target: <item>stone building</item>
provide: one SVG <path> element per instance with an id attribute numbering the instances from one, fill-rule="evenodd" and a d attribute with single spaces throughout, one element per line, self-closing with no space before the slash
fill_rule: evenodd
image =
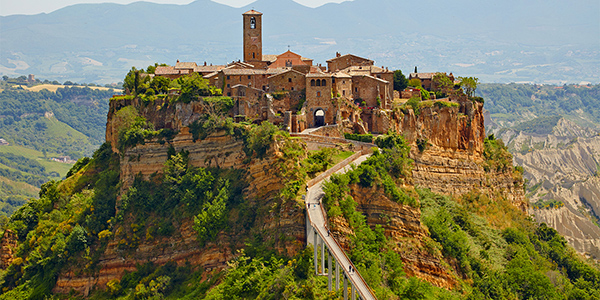
<path id="1" fill-rule="evenodd" d="M 368 129 L 372 124 L 360 120 L 370 120 L 374 110 L 390 109 L 393 101 L 393 72 L 383 67 L 376 67 L 373 60 L 350 54 L 341 55 L 338 51 L 334 58 L 327 60 L 327 67 L 313 64 L 313 60 L 302 56 L 289 50 L 279 55 L 263 54 L 262 47 L 262 13 L 251 10 L 243 14 L 243 61 L 232 62 L 226 65 L 213 65 L 179 62 L 173 67 L 157 67 L 155 75 L 175 78 L 194 73 L 202 75 L 210 84 L 222 89 L 223 95 L 232 97 L 236 102 L 234 113 L 236 119 L 250 119 L 256 122 L 267 120 L 276 123 L 283 123 L 293 132 L 300 131 L 306 128 L 335 124 L 355 124 L 362 121 L 359 127 Z"/>
<path id="2" fill-rule="evenodd" d="M 430 91 L 435 91 L 437 87 L 436 88 L 435 83 L 433 80 L 434 76 L 439 73 L 435 72 L 431 73 L 410 73 L 408 80 L 417 79 L 421 80 L 421 86 L 427 90 Z M 455 78 L 453 74 L 451 73 L 447 75 L 445 74 L 447 73 L 440 73 L 447 76 L 451 81 L 451 82 L 455 82 Z"/>

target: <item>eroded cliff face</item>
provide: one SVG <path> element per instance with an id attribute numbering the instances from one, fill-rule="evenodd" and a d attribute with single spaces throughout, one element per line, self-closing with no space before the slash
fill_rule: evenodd
<path id="1" fill-rule="evenodd" d="M 538 222 L 543 222 L 554 228 L 566 238 L 572 247 L 581 253 L 600 260 L 600 228 L 597 224 L 600 216 L 600 177 L 598 177 L 598 167 L 600 163 L 600 136 L 590 128 L 583 128 L 562 118 L 553 129 L 552 133 L 547 135 L 535 135 L 510 130 L 498 133 L 508 143 L 514 154 L 515 163 L 524 167 L 525 172 L 524 176 L 528 181 L 528 191 L 531 203 L 540 203 L 540 208 L 530 208 L 529 213 L 534 215 Z M 563 206 L 555 207 L 544 204 L 562 202 Z"/>
<path id="2" fill-rule="evenodd" d="M 114 235 L 105 245 L 95 271 L 84 271 L 75 267 L 61 273 L 54 291 L 64 293 L 74 290 L 86 294 L 93 288 L 104 289 L 110 280 L 121 278 L 125 271 L 135 270 L 137 265 L 151 261 L 159 265 L 172 261 L 182 266 L 187 263 L 209 270 L 221 270 L 236 254 L 236 249 L 243 247 L 247 237 L 259 232 L 279 253 L 293 255 L 306 246 L 304 206 L 292 201 L 279 201 L 278 192 L 284 186 L 278 172 L 282 154 L 279 150 L 280 144 L 275 143 L 264 159 L 248 159 L 244 151 L 244 142 L 222 131 L 214 132 L 204 139 L 194 141 L 188 126 L 199 119 L 205 108 L 197 102 L 167 105 L 159 100 L 150 105 L 134 100 L 111 101 L 107 124 L 106 138 L 112 145 L 114 151 L 119 152 L 117 140 L 118 123 L 114 119 L 117 110 L 127 106 L 136 107 L 141 115 L 157 129 L 168 128 L 178 133 L 168 141 L 152 140 L 124 150 L 120 160 L 122 193 L 133 183 L 135 176 L 140 175 L 147 179 L 157 173 L 161 173 L 168 156 L 169 146 L 177 152 L 184 150 L 189 152 L 189 164 L 198 167 L 232 168 L 245 170 L 245 179 L 248 185 L 244 192 L 249 209 L 258 212 L 252 229 L 245 229 L 236 223 L 236 210 L 230 213 L 230 230 L 220 233 L 216 241 L 200 247 L 191 219 L 181 220 L 172 236 L 141 239 L 136 249 L 124 250 L 118 245 L 123 242 Z M 482 169 L 484 129 L 481 104 L 464 99 L 460 107 L 422 108 L 418 116 L 410 109 L 407 114 L 394 114 L 386 121 L 389 127 L 401 132 L 413 146 L 411 156 L 414 160 L 413 183 L 446 194 L 467 193 L 475 188 L 485 192 L 500 193 L 521 206 L 524 197 L 519 185 L 509 174 L 486 174 Z M 452 288 L 457 282 L 452 270 L 439 254 L 430 253 L 424 243 L 428 237 L 427 231 L 420 223 L 420 209 L 394 203 L 379 191 L 354 187 L 352 192 L 360 210 L 365 214 L 369 225 L 381 225 L 396 244 L 396 249 L 401 255 L 408 275 L 415 276 L 441 287 Z M 337 237 L 342 244 L 348 245 L 347 234 L 351 234 L 343 219 L 333 219 L 331 224 L 337 229 Z M 426 140 L 427 147 L 420 152 L 418 144 Z"/>
<path id="3" fill-rule="evenodd" d="M 168 158 L 167 150 L 172 146 L 176 152 L 184 150 L 189 152 L 189 164 L 198 167 L 206 167 L 231 168 L 244 170 L 244 175 L 247 185 L 243 192 L 247 204 L 245 209 L 251 210 L 256 215 L 252 228 L 246 228 L 237 221 L 241 212 L 235 209 L 229 212 L 228 230 L 220 232 L 215 242 L 210 242 L 202 246 L 193 227 L 193 218 L 184 218 L 177 224 L 173 234 L 167 237 L 153 237 L 145 232 L 140 233 L 141 239 L 138 246 L 132 249 L 123 246 L 123 236 L 117 232 L 121 230 L 127 231 L 130 225 L 127 221 L 113 229 L 113 235 L 105 245 L 97 245 L 102 251 L 95 271 L 82 271 L 80 266 L 74 266 L 61 273 L 53 291 L 59 293 L 69 293 L 72 289 L 86 296 L 92 289 L 104 289 L 110 280 L 121 278 L 125 271 L 133 271 L 139 265 L 149 262 L 161 265 L 171 261 L 180 266 L 190 263 L 195 268 L 202 268 L 207 271 L 224 269 L 227 263 L 237 255 L 236 250 L 245 247 L 248 238 L 258 234 L 278 252 L 285 255 L 294 255 L 304 248 L 305 231 L 303 206 L 293 201 L 282 201 L 278 194 L 283 186 L 279 171 L 281 167 L 281 143 L 277 140 L 263 159 L 248 159 L 243 149 L 243 141 L 239 140 L 223 131 L 218 131 L 201 140 L 194 141 L 186 126 L 199 118 L 198 114 L 202 113 L 202 107 L 196 103 L 186 104 L 179 104 L 174 108 L 160 109 L 161 103 L 151 106 L 145 106 L 130 100 L 129 105 L 139 106 L 141 115 L 154 124 L 156 128 L 170 128 L 178 131 L 177 135 L 169 142 L 154 140 L 126 149 L 121 155 L 120 168 L 123 194 L 131 186 L 136 176 L 141 175 L 148 180 L 152 174 L 161 173 Z M 111 108 L 108 116 L 106 137 L 116 151 L 117 130 L 113 118 L 116 112 L 127 103 L 111 102 Z"/>
<path id="4" fill-rule="evenodd" d="M 10 265 L 13 260 L 14 252 L 16 251 L 18 244 L 16 235 L 9 229 L 5 231 L 0 240 L 0 269 L 6 269 Z"/>
<path id="5" fill-rule="evenodd" d="M 483 104 L 462 97 L 451 100 L 460 107 L 422 107 L 418 116 L 412 109 L 405 113 L 400 114 L 395 111 L 390 118 L 391 122 L 390 126 L 404 135 L 411 146 L 411 157 L 414 161 L 413 176 L 413 185 L 428 188 L 437 193 L 458 195 L 467 193 L 475 189 L 489 195 L 500 195 L 510 200 L 517 206 L 524 210 L 526 206 L 523 188 L 522 180 L 513 178 L 512 173 L 504 173 L 492 171 L 486 172 L 482 166 L 485 134 L 483 110 Z"/>
<path id="6" fill-rule="evenodd" d="M 355 184 L 350 187 L 352 197 L 357 203 L 357 209 L 363 213 L 366 217 L 367 224 L 373 227 L 379 225 L 383 228 L 386 236 L 390 237 L 395 246 L 395 250 L 401 255 L 404 265 L 404 271 L 410 276 L 414 276 L 443 288 L 452 289 L 457 282 L 451 270 L 442 262 L 442 257 L 428 252 L 424 244 L 429 232 L 422 225 L 420 220 L 421 216 L 420 209 L 397 203 L 391 200 L 380 190 L 376 188 L 364 188 Z M 350 244 L 348 237 L 353 233 L 347 221 L 342 216 L 330 219 L 334 235 L 343 247 L 348 249 Z"/>

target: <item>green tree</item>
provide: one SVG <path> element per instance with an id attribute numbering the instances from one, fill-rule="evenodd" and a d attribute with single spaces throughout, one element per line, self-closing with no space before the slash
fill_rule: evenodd
<path id="1" fill-rule="evenodd" d="M 396 70 L 395 72 L 394 70 L 393 80 L 394 86 L 394 90 L 401 91 L 405 89 L 408 85 L 408 81 L 406 77 L 403 74 L 401 70 Z"/>
<path id="2" fill-rule="evenodd" d="M 413 78 L 413 79 L 408 80 L 408 86 L 414 87 L 416 88 L 420 88 L 421 86 L 421 80 L 417 78 Z"/>
<path id="3" fill-rule="evenodd" d="M 472 97 L 479 83 L 479 79 L 475 77 L 459 77 L 460 83 L 460 85 L 464 92 L 467 96 Z"/>
<path id="4" fill-rule="evenodd" d="M 444 73 L 439 73 L 438 71 L 433 77 L 434 88 L 436 91 L 440 91 L 444 94 L 449 94 L 452 89 L 454 84 L 450 78 Z"/>
<path id="5" fill-rule="evenodd" d="M 181 87 L 181 93 L 180 98 L 184 103 L 188 103 L 193 100 L 197 99 L 198 96 L 210 96 L 209 81 L 201 77 L 198 73 L 193 73 L 193 74 L 177 79 L 177 81 Z"/>
<path id="6" fill-rule="evenodd" d="M 152 80 L 150 84 L 150 88 L 152 88 L 156 93 L 161 94 L 166 94 L 168 91 L 171 80 L 165 77 L 159 76 L 155 76 Z"/>

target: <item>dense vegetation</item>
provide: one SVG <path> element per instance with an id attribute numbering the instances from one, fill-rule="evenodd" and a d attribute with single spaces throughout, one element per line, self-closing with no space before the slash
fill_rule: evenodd
<path id="1" fill-rule="evenodd" d="M 499 120 L 504 120 L 513 122 L 522 120 L 522 116 L 526 116 L 532 114 L 539 117 L 549 117 L 558 115 L 566 117 L 589 119 L 588 122 L 600 123 L 600 84 L 583 86 L 575 85 L 554 86 L 549 85 L 514 84 L 480 84 L 475 94 L 486 98 L 485 108 L 491 112 L 493 117 Z"/>
<path id="2" fill-rule="evenodd" d="M 5 78 L 2 82 L 0 96 L 0 137 L 8 141 L 11 146 L 0 146 L 0 215 L 9 215 L 31 197 L 37 197 L 37 190 L 45 181 L 61 179 L 70 166 L 57 162 L 52 162 L 49 158 L 67 155 L 75 159 L 92 153 L 104 140 L 105 123 L 108 106 L 108 100 L 114 92 L 94 90 L 89 88 L 62 87 L 53 92 L 43 90 L 39 92 L 27 91 L 19 87 L 14 87 L 13 84 L 39 84 L 39 82 L 31 83 L 23 82 L 23 78 Z"/>
<path id="3" fill-rule="evenodd" d="M 39 199 L 32 199 L 14 213 L 7 226 L 16 236 L 19 243 L 13 263 L 2 275 L 0 282 L 5 293 L 3 297 L 9 299 L 41 299 L 50 294 L 60 270 L 68 265 L 86 266 L 83 270 L 88 272 L 93 269 L 98 261 L 98 247 L 99 233 L 108 228 L 110 219 L 114 216 L 116 196 L 119 180 L 118 157 L 112 153 L 110 145 L 105 144 L 96 152 L 91 160 L 82 171 L 62 182 L 50 181 L 42 186 Z"/>
<path id="4" fill-rule="evenodd" d="M 389 165 L 382 169 L 376 168 L 393 159 L 399 161 L 407 169 L 411 162 L 400 158 L 381 142 L 385 140 L 395 141 L 395 149 L 407 147 L 402 140 L 388 136 L 384 139 L 378 139 L 378 145 L 384 149 L 382 153 L 376 152 L 363 164 L 344 175 L 332 177 L 331 181 L 325 185 L 326 195 L 324 199 L 330 218 L 344 217 L 355 234 L 350 236 L 351 258 L 380 299 L 388 299 L 397 296 L 404 298 L 431 299 L 445 298 L 494 299 L 599 299 L 600 271 L 584 262 L 557 232 L 544 224 L 536 225 L 507 200 L 500 197 L 494 199 L 475 191 L 456 199 L 435 194 L 425 189 L 400 189 L 396 185 L 407 179 L 406 175 L 392 173 L 393 167 Z M 453 265 L 459 282 L 458 293 L 448 292 L 412 278 L 406 278 L 398 254 L 392 251 L 393 244 L 390 238 L 385 236 L 380 225 L 368 227 L 363 214 L 359 212 L 350 187 L 354 185 L 358 188 L 375 187 L 384 191 L 389 198 L 399 203 L 420 206 L 422 223 L 429 229 L 430 238 L 426 238 L 424 245 L 429 253 Z M 511 157 L 502 143 L 492 137 L 485 140 L 488 166 L 498 172 L 511 172 L 513 166 L 504 162 Z M 397 184 L 393 186 L 401 197 L 395 196 L 384 182 L 391 179 Z M 369 171 L 373 166 L 377 172 Z"/>

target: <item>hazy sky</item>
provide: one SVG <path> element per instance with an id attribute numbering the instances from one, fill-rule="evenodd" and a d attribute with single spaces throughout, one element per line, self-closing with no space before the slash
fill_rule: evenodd
<path id="1" fill-rule="evenodd" d="M 115 3 L 126 4 L 138 1 L 134 0 L 0 0 L 0 15 L 3 16 L 15 14 L 30 14 L 48 13 L 67 6 L 82 3 Z M 293 0 L 296 2 L 311 7 L 315 7 L 332 2 L 338 3 L 349 0 Z M 212 0 L 214 1 L 236 7 L 241 7 L 257 0 Z M 187 4 L 192 2 L 195 0 L 148 0 L 145 2 L 177 4 Z"/>

